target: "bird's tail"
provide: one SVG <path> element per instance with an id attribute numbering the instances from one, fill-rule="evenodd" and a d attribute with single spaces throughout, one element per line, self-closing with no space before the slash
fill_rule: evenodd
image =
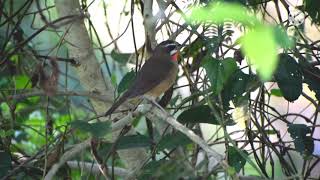
<path id="1" fill-rule="evenodd" d="M 124 102 L 125 102 L 130 95 L 130 94 L 128 91 L 126 92 L 113 104 L 105 114 L 105 116 L 107 116 L 111 114 Z"/>

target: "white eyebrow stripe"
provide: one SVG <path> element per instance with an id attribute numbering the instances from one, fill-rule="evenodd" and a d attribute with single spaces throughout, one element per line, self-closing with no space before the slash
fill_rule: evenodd
<path id="1" fill-rule="evenodd" d="M 166 47 L 173 46 L 177 46 L 176 45 L 175 43 L 171 43 L 166 45 L 164 46 Z"/>

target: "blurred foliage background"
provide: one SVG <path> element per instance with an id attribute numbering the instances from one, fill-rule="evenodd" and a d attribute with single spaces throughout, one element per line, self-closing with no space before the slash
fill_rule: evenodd
<path id="1" fill-rule="evenodd" d="M 319 109 L 320 89 L 320 31 L 320 2 L 313 0 L 188 0 L 180 1 L 162 0 L 150 1 L 134 0 L 128 1 L 80 0 L 5 0 L 0 3 L 0 179 L 50 179 L 50 172 L 55 179 L 226 179 L 239 175 L 243 178 L 264 179 L 320 179 Z M 113 132 L 114 125 L 103 114 L 116 98 L 120 96 L 130 85 L 139 69 L 156 44 L 167 39 L 173 39 L 183 45 L 180 54 L 177 83 L 158 101 L 173 117 L 205 140 L 213 149 L 222 154 L 229 165 L 227 169 L 220 166 L 212 168 L 210 158 L 201 148 L 182 133 L 164 123 L 159 124 L 149 116 L 142 114 L 134 116 L 131 123 L 124 124 L 118 134 Z M 121 119 L 128 110 L 124 111 L 112 118 Z M 62 8 L 71 8 L 66 13 Z M 86 34 L 79 36 L 77 31 Z M 130 128 L 134 133 L 127 134 Z M 137 152 L 144 152 L 138 156 Z"/>

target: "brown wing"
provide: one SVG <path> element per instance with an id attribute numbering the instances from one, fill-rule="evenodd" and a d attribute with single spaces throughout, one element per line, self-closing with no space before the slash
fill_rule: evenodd
<path id="1" fill-rule="evenodd" d="M 142 95 L 149 91 L 155 87 L 163 80 L 168 76 L 170 71 L 174 66 L 173 62 L 171 60 L 169 55 L 163 55 L 166 53 L 164 53 L 159 57 L 158 55 L 157 57 L 153 56 L 148 60 L 145 63 L 139 72 L 135 81 L 132 87 L 128 90 L 131 98 Z"/>

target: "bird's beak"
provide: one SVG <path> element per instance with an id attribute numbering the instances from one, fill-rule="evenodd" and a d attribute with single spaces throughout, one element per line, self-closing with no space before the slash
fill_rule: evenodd
<path id="1" fill-rule="evenodd" d="M 176 54 L 177 57 L 176 57 L 179 62 L 180 60 L 180 50 L 181 50 L 183 46 L 180 44 L 176 42 L 177 50 L 177 54 L 176 52 L 177 56 Z"/>

